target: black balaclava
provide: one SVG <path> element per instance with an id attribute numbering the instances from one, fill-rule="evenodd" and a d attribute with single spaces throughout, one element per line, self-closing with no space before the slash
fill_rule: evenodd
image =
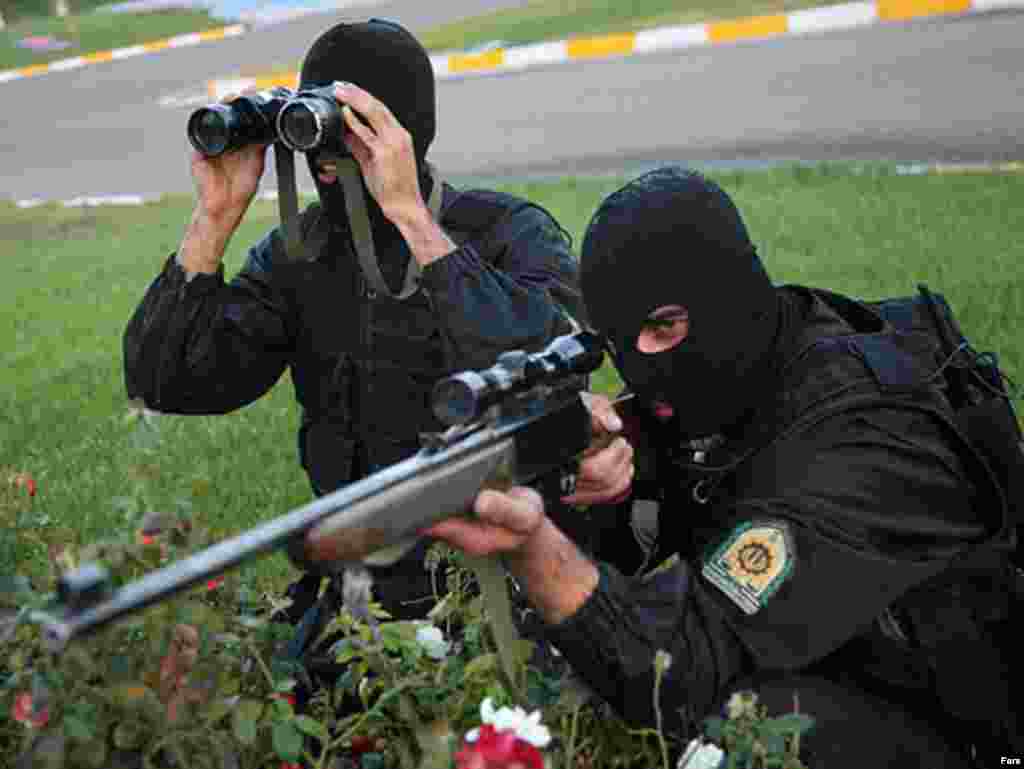
<path id="1" fill-rule="evenodd" d="M 428 53 L 412 34 L 394 22 L 372 19 L 366 22 L 338 24 L 326 31 L 313 43 L 302 64 L 299 89 L 318 87 L 337 81 L 347 81 L 362 88 L 385 104 L 412 137 L 423 197 L 428 197 L 431 191 L 425 163 L 427 151 L 435 136 L 436 125 L 435 77 Z M 323 185 L 317 177 L 315 153 L 308 153 L 307 160 L 324 209 L 331 220 L 342 225 L 347 222 L 345 200 L 340 181 L 330 185 Z M 385 250 L 401 238 L 399 231 L 386 217 L 364 185 L 364 195 L 374 241 Z"/>
<path id="2" fill-rule="evenodd" d="M 702 437 L 734 427 L 756 403 L 772 369 L 772 354 L 781 320 L 777 295 L 734 204 L 723 190 L 697 173 L 673 166 L 649 172 L 604 199 L 590 223 L 581 250 L 581 285 L 590 320 L 614 344 L 616 365 L 625 382 L 644 401 L 663 401 L 674 408 L 674 420 L 685 437 Z M 643 322 L 654 309 L 668 305 L 682 305 L 689 313 L 689 335 L 672 350 L 651 354 L 640 353 L 635 346 Z"/>

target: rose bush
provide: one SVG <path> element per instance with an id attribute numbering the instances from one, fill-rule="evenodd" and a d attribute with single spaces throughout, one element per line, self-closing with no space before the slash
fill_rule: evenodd
<path id="1" fill-rule="evenodd" d="M 657 729 L 631 729 L 571 674 L 564 662 L 537 637 L 510 638 L 491 623 L 497 607 L 486 604 L 471 563 L 440 543 L 429 550 L 425 567 L 449 589 L 423 622 L 393 621 L 371 599 L 368 579 L 345 579 L 343 607 L 312 643 L 313 656 L 298 663 L 286 653 L 296 627 L 278 619 L 290 602 L 258 590 L 243 570 L 228 573 L 72 644 L 59 656 L 45 650 L 35 618 L 51 602 L 60 575 L 86 561 L 99 561 L 109 570 L 115 587 L 205 547 L 229 533 L 208 528 L 200 511 L 204 484 L 192 484 L 192 497 L 157 512 L 145 485 L 159 475 L 152 414 L 137 409 L 139 462 L 128 470 L 140 485 L 133 499 L 116 501 L 125 514 L 125 531 L 103 542 L 82 545 L 74 531 L 52 526 L 36 506 L 46 493 L 21 469 L 0 468 L 0 531 L 20 533 L 0 544 L 0 766 L 75 768 L 322 769 L 597 769 L 668 768 L 669 742 Z M 725 749 L 745 750 L 742 734 L 730 720 L 709 724 Z M 307 659 L 327 660 L 336 673 L 315 678 Z M 746 729 L 761 716 L 744 712 L 741 719 Z M 659 654 L 658 681 L 671 659 Z M 756 766 L 800 766 L 795 763 L 763 763 Z"/>

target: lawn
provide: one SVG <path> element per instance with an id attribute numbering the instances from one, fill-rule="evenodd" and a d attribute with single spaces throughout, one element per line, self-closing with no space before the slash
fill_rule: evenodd
<path id="1" fill-rule="evenodd" d="M 518 44 L 631 31 L 666 25 L 689 24 L 762 15 L 785 13 L 806 8 L 834 4 L 824 0 L 634 0 L 628 3 L 617 0 L 534 0 L 523 6 L 495 11 L 441 25 L 424 31 L 419 37 L 431 50 L 466 49 L 491 41 Z"/>
<path id="2" fill-rule="evenodd" d="M 294 448 L 298 414 L 287 375 L 264 399 L 232 415 L 213 417 L 160 417 L 159 467 L 149 467 L 144 501 L 136 499 L 139 471 L 126 418 L 128 407 L 123 384 L 121 338 L 126 322 L 167 255 L 176 247 L 192 206 L 181 197 L 139 207 L 74 209 L 51 206 L 25 210 L 0 203 L 0 261 L 5 267 L 0 290 L 0 361 L 7 385 L 0 394 L 0 471 L 28 471 L 39 483 L 34 525 L 69 527 L 86 543 L 126 529 L 135 506 L 168 510 L 184 499 L 217 531 L 233 532 L 307 502 L 310 494 Z M 1008 375 L 1024 379 L 1024 344 L 1018 331 L 1024 314 L 1024 223 L 1017 213 L 1024 204 L 1024 175 L 899 176 L 881 167 L 857 174 L 829 166 L 715 175 L 737 201 L 775 281 L 819 285 L 869 298 L 914 292 L 919 281 L 945 293 L 978 350 L 999 350 Z M 579 242 L 587 220 L 601 198 L 621 184 L 617 179 L 569 179 L 504 188 L 547 206 Z M 256 203 L 230 246 L 226 264 L 229 275 L 240 267 L 246 248 L 277 220 L 274 203 Z M 251 567 L 253 577 L 279 590 L 293 571 L 284 557 L 276 554 Z M 20 548 L 20 570 L 43 555 Z M 610 388 L 611 376 L 605 371 L 599 386 Z"/>
<path id="3" fill-rule="evenodd" d="M 208 12 L 181 9 L 137 14 L 87 13 L 60 18 L 52 17 L 31 17 L 19 19 L 0 31 L 0 71 L 49 63 L 53 61 L 145 43 L 226 26 L 228 22 L 211 17 Z M 16 47 L 18 40 L 34 36 L 49 36 L 69 43 L 73 45 L 58 51 L 38 52 Z"/>

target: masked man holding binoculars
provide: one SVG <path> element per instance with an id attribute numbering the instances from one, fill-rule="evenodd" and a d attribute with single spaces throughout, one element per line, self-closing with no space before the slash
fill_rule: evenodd
<path id="1" fill-rule="evenodd" d="M 260 399 L 289 368 L 303 415 L 298 437 L 300 459 L 318 496 L 410 456 L 420 448 L 420 434 L 442 429 L 429 408 L 433 383 L 455 371 L 489 366 L 506 349 L 538 350 L 556 335 L 571 332 L 582 313 L 577 266 L 565 231 L 542 208 L 508 194 L 478 190 L 458 192 L 435 176 L 425 157 L 435 134 L 435 81 L 429 57 L 416 38 L 395 23 L 374 20 L 334 26 L 314 42 L 302 65 L 300 92 L 316 88 L 320 98 L 295 125 L 309 129 L 307 160 L 320 198 L 298 216 L 299 258 L 287 254 L 281 228 L 275 228 L 250 250 L 244 268 L 229 282 L 224 281 L 222 257 L 255 194 L 264 169 L 268 140 L 247 143 L 211 158 L 198 150 L 191 156 L 198 201 L 179 250 L 168 258 L 131 319 L 124 341 L 127 390 L 154 410 L 180 414 L 222 414 Z M 375 574 L 375 596 L 395 618 L 423 617 L 432 605 L 430 579 L 423 566 L 425 542 L 396 564 Z M 295 600 L 290 615 L 296 621 L 315 600 L 321 577 L 309 574 L 288 590 Z M 322 103 L 325 92 L 337 98 L 334 104 Z M 624 442 L 611 453 L 629 451 Z"/>

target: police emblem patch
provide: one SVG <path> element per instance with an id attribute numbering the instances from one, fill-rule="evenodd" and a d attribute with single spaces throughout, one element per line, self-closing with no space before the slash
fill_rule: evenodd
<path id="1" fill-rule="evenodd" d="M 795 548 L 788 524 L 780 521 L 748 521 L 738 525 L 704 562 L 702 573 L 706 579 L 721 590 L 748 616 L 762 609 L 791 573 L 795 564 Z"/>

